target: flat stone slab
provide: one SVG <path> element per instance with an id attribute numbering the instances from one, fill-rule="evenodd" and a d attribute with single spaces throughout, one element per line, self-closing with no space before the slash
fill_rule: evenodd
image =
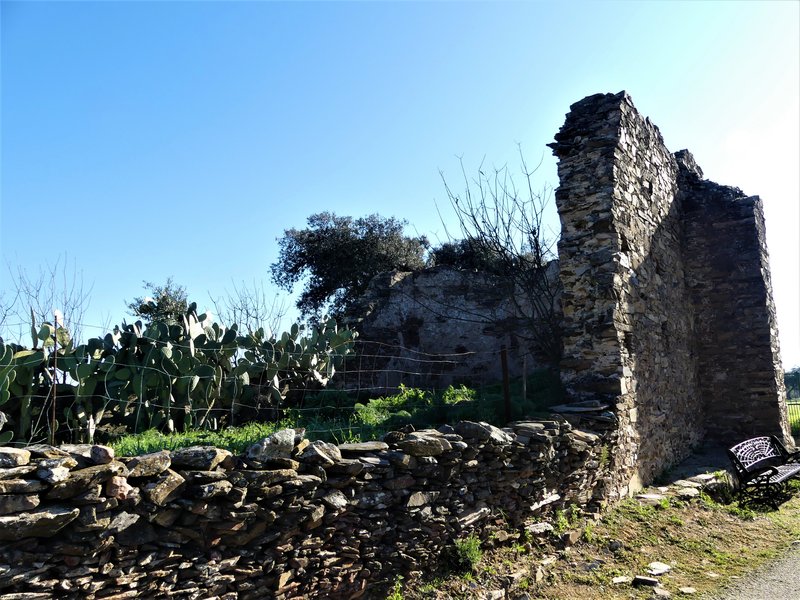
<path id="1" fill-rule="evenodd" d="M 650 575 L 657 576 L 664 574 L 672 570 L 671 566 L 665 563 L 659 561 L 655 561 L 650 563 L 647 567 L 647 571 Z"/>
<path id="2" fill-rule="evenodd" d="M 368 442 L 354 443 L 346 443 L 338 445 L 339 450 L 344 453 L 354 454 L 363 453 L 384 451 L 389 449 L 389 446 L 385 442 L 373 441 Z"/>
<path id="3" fill-rule="evenodd" d="M 701 492 L 698 488 L 692 487 L 678 487 L 675 493 L 681 499 L 689 499 L 699 497 Z"/>
<path id="4" fill-rule="evenodd" d="M 691 487 L 698 488 L 702 487 L 702 484 L 695 481 L 679 479 L 671 484 L 678 487 Z"/>
<path id="5" fill-rule="evenodd" d="M 162 451 L 139 456 L 133 458 L 127 462 L 127 466 L 130 478 L 145 477 L 151 477 L 159 475 L 168 469 L 171 465 L 171 455 L 167 450 Z"/>
<path id="6" fill-rule="evenodd" d="M 9 516 L 0 516 L 0 541 L 18 541 L 27 537 L 50 537 L 77 518 L 80 512 L 78 508 L 69 509 L 64 507 L 48 507 L 50 508 Z"/>
<path id="7" fill-rule="evenodd" d="M 664 494 L 652 493 L 646 493 L 642 494 L 638 494 L 635 498 L 644 504 L 653 505 L 659 504 L 662 501 L 668 497 Z"/>
<path id="8" fill-rule="evenodd" d="M 549 407 L 549 411 L 553 413 L 579 413 L 600 412 L 608 409 L 609 405 L 591 401 L 587 402 L 565 404 Z"/>

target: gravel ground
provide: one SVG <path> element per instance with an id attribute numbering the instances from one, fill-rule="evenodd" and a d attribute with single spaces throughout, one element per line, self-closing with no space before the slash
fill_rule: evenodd
<path id="1" fill-rule="evenodd" d="M 800 600 L 800 542 L 794 542 L 793 548 L 787 555 L 776 561 L 764 566 L 748 577 L 742 579 L 716 595 L 710 600 Z"/>

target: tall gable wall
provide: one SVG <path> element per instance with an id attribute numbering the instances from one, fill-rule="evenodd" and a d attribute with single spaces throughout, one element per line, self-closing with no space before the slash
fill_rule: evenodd
<path id="1" fill-rule="evenodd" d="M 616 449 L 607 491 L 610 499 L 630 493 L 688 454 L 707 434 L 725 445 L 756 434 L 778 434 L 789 440 L 781 385 L 781 373 L 760 202 L 699 178 L 701 173 L 688 152 L 671 155 L 656 126 L 637 112 L 628 94 L 593 95 L 573 105 L 552 147 L 559 160 L 560 185 L 555 196 L 563 227 L 559 251 L 563 287 L 564 335 L 563 381 L 574 399 L 599 401 L 610 406 L 617 419 Z M 736 243 L 725 243 L 725 233 L 736 238 Z"/>

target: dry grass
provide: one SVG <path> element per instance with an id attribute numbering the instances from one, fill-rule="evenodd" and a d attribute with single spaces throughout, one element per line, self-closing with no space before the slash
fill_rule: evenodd
<path id="1" fill-rule="evenodd" d="M 714 503 L 705 498 L 686 503 L 673 500 L 657 506 L 645 506 L 634 500 L 621 502 L 598 523 L 573 518 L 568 527 L 581 533 L 581 539 L 570 548 L 562 548 L 556 538 L 525 543 L 521 534 L 512 545 L 486 551 L 474 571 L 470 574 L 442 573 L 437 577 L 405 582 L 403 596 L 405 600 L 479 598 L 494 590 L 507 590 L 509 599 L 595 600 L 652 598 L 652 588 L 637 588 L 628 583 L 612 584 L 613 577 L 645 575 L 649 562 L 658 561 L 672 565 L 672 571 L 659 577 L 662 587 L 674 596 L 681 596 L 680 588 L 691 587 L 697 590 L 694 598 L 705 597 L 769 560 L 779 555 L 794 541 L 800 539 L 800 497 L 796 496 L 775 512 L 756 513 Z M 484 545 L 492 546 L 489 539 Z"/>

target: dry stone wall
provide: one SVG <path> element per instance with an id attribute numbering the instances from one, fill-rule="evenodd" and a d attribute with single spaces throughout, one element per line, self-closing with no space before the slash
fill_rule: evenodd
<path id="1" fill-rule="evenodd" d="M 773 305 L 760 201 L 745 198 L 739 191 L 701 180 L 702 174 L 687 150 L 673 156 L 667 149 L 657 127 L 637 112 L 628 94 L 592 95 L 573 105 L 552 147 L 559 160 L 560 185 L 555 194 L 562 225 L 559 255 L 563 288 L 564 340 L 562 379 L 573 399 L 610 407 L 617 421 L 612 469 L 604 493 L 610 500 L 631 493 L 688 454 L 705 435 L 729 445 L 755 434 L 778 434 L 789 443 Z"/>
<path id="2" fill-rule="evenodd" d="M 209 446 L 160 452 L 136 458 L 118 458 L 104 446 L 0 448 L 0 598 L 68 599 L 181 597 L 197 599 L 382 598 L 396 575 L 431 568 L 454 540 L 474 532 L 486 534 L 492 522 L 502 522 L 504 528 L 518 526 L 568 504 L 593 505 L 603 440 L 599 435 L 575 429 L 564 421 L 516 422 L 502 429 L 483 423 L 465 422 L 438 430 L 389 433 L 383 442 L 335 445 L 305 440 L 301 431 L 283 429 L 238 456 Z"/>

